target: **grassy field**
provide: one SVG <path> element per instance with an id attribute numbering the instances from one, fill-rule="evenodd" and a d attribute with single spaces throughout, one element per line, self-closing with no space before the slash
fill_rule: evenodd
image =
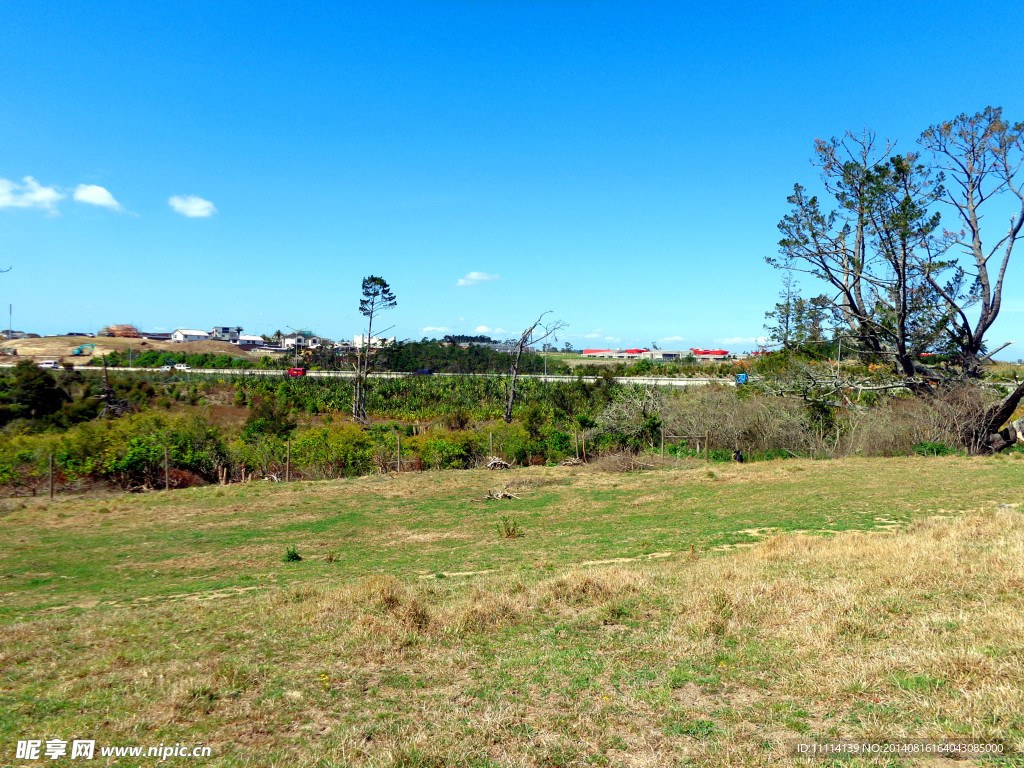
<path id="1" fill-rule="evenodd" d="M 1024 460 L 951 457 L 720 465 L 693 464 L 643 473 L 598 472 L 590 468 L 533 468 L 500 473 L 461 471 L 284 485 L 256 484 L 104 498 L 5 500 L 0 515 L 5 541 L 0 560 L 0 765 L 39 765 L 14 759 L 18 739 L 96 739 L 102 745 L 208 744 L 211 758 L 169 758 L 167 763 L 226 766 L 467 766 L 858 765 L 857 761 L 806 760 L 788 753 L 794 739 L 977 739 L 1024 750 L 1024 470 Z M 155 758 L 121 758 L 117 765 L 150 765 Z M 947 764 L 909 759 L 876 764 Z M 495 489 L 515 498 L 484 500 Z M 290 547 L 303 559 L 284 561 Z"/>

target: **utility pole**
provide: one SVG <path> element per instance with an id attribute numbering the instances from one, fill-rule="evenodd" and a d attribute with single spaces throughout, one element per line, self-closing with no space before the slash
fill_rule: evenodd
<path id="1" fill-rule="evenodd" d="M 298 367 L 297 363 L 298 343 L 301 336 L 300 332 L 292 326 L 285 326 L 290 328 L 296 335 L 292 342 L 294 342 L 293 347 L 294 354 L 293 355 L 293 367 Z"/>

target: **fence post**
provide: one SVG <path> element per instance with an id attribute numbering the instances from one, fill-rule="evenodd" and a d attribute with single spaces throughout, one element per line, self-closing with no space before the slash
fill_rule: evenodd
<path id="1" fill-rule="evenodd" d="M 54 487 L 53 464 L 53 456 L 54 455 L 50 454 L 49 459 L 49 498 L 52 499 L 54 498 Z"/>
<path id="2" fill-rule="evenodd" d="M 290 482 L 290 445 L 292 441 L 288 440 L 286 446 L 286 473 L 285 482 Z"/>
<path id="3" fill-rule="evenodd" d="M 397 432 L 397 472 L 400 473 L 401 471 L 401 462 L 402 458 L 401 445 L 401 434 Z"/>
<path id="4" fill-rule="evenodd" d="M 164 451 L 164 464 L 165 486 L 165 490 L 169 490 L 169 453 L 168 448 L 165 444 Z"/>
<path id="5" fill-rule="evenodd" d="M 664 458 L 665 452 L 665 432 L 664 427 L 661 427 L 660 432 L 660 449 L 661 457 Z"/>
<path id="6" fill-rule="evenodd" d="M 709 462 L 709 432 L 705 432 L 704 439 L 704 444 L 705 462 Z"/>

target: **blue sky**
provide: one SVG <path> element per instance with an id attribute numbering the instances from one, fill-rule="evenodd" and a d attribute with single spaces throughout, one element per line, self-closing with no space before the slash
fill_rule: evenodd
<path id="1" fill-rule="evenodd" d="M 980 2 L 716 3 L 578 1 L 388 1 L 331 3 L 0 2 L 0 267 L 0 304 L 14 303 L 14 327 L 44 333 L 94 329 L 108 323 L 133 323 L 146 330 L 239 325 L 254 333 L 305 327 L 335 338 L 349 337 L 364 327 L 357 310 L 361 277 L 375 273 L 389 280 L 399 300 L 386 319 L 399 337 L 417 338 L 450 332 L 512 334 L 547 310 L 571 325 L 560 338 L 576 346 L 752 347 L 779 289 L 779 276 L 767 265 L 794 181 L 813 186 L 812 140 L 867 126 L 909 148 L 927 125 L 993 104 L 1015 120 L 1024 119 L 1024 50 L 1004 4 Z M 1009 275 L 1004 310 L 989 339 L 1024 341 L 1024 250 Z"/>

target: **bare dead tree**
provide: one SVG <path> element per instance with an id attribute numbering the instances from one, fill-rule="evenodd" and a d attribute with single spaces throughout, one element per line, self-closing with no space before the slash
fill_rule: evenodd
<path id="1" fill-rule="evenodd" d="M 505 423 L 511 423 L 521 358 L 528 345 L 539 343 L 549 338 L 557 339 L 556 333 L 569 326 L 564 321 L 554 320 L 545 323 L 543 318 L 552 311 L 545 311 L 529 326 L 522 333 L 514 343 L 509 377 L 506 383 L 506 401 L 504 419 Z"/>
<path id="2" fill-rule="evenodd" d="M 103 403 L 103 406 L 96 418 L 98 419 L 107 418 L 115 418 L 131 411 L 133 406 L 129 401 L 117 398 L 114 388 L 110 384 L 105 353 L 102 355 L 103 371 L 103 383 L 102 392 L 99 398 Z"/>

